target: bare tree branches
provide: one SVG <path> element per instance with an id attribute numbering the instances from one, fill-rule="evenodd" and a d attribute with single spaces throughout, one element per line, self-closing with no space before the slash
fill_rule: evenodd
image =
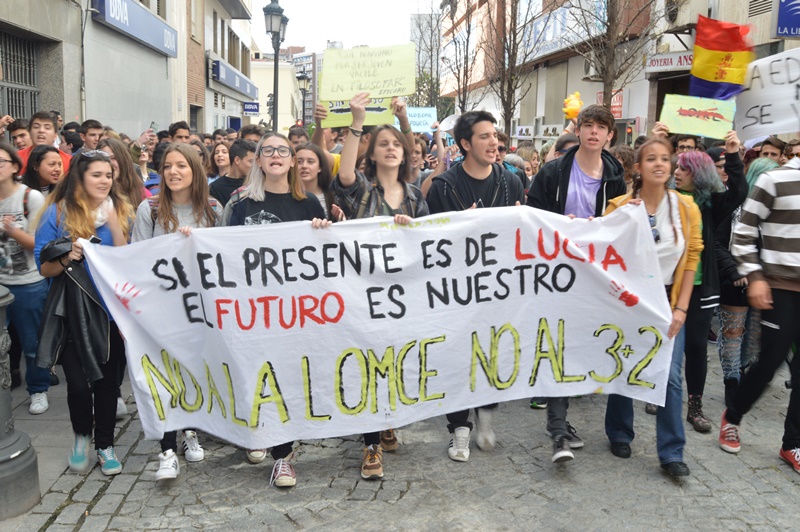
<path id="1" fill-rule="evenodd" d="M 447 76 L 443 92 L 454 94 L 456 105 L 460 112 L 472 111 L 482 99 L 485 92 L 480 86 L 483 76 L 483 70 L 478 60 L 479 49 L 478 42 L 480 36 L 478 14 L 479 0 L 442 0 L 440 7 L 443 11 L 444 42 L 442 60 L 443 69 Z"/>

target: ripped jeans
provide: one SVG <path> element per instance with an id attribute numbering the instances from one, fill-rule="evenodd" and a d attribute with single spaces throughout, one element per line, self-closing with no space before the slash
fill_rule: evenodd
<path id="1" fill-rule="evenodd" d="M 744 312 L 732 311 L 729 307 L 719 306 L 720 329 L 717 341 L 719 356 L 725 380 L 734 379 L 739 380 L 742 372 L 755 363 L 759 357 L 761 336 L 760 313 L 758 309 L 750 308 Z M 743 334 L 732 336 L 730 331 L 743 330 Z"/>

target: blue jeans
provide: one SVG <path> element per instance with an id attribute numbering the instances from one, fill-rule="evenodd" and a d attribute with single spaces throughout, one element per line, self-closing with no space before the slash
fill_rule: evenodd
<path id="1" fill-rule="evenodd" d="M 49 284 L 45 279 L 31 284 L 23 285 L 6 285 L 15 298 L 14 302 L 7 308 L 7 322 L 13 323 L 20 341 L 26 364 L 26 378 L 27 392 L 31 394 L 45 392 L 49 389 L 50 379 L 49 370 L 37 367 L 35 361 L 38 345 L 38 332 L 42 317 L 45 302 L 49 288 Z"/>
<path id="2" fill-rule="evenodd" d="M 683 327 L 675 338 L 666 393 L 665 406 L 658 408 L 656 421 L 657 453 L 661 464 L 683 461 L 683 449 L 685 445 L 685 436 L 682 418 L 682 365 L 685 342 L 685 327 Z M 608 398 L 605 422 L 605 428 L 607 436 L 611 442 L 631 443 L 635 436 L 633 428 L 634 413 L 632 399 L 612 393 Z"/>

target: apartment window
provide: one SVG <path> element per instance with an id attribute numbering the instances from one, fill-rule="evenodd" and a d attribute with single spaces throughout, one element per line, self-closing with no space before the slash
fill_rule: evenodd
<path id="1" fill-rule="evenodd" d="M 250 77 L 250 63 L 249 58 L 250 52 L 245 46 L 241 46 L 240 59 L 240 71 L 246 76 Z"/>
<path id="2" fill-rule="evenodd" d="M 218 23 L 218 16 L 216 11 L 213 11 L 213 51 L 218 54 L 218 35 L 217 31 Z"/>
<path id="3" fill-rule="evenodd" d="M 156 14 L 161 18 L 166 21 L 166 6 L 167 0 L 156 0 Z"/>
<path id="4" fill-rule="evenodd" d="M 38 83 L 37 50 L 35 42 L 0 32 L 0 65 L 3 65 L 3 77 L 0 77 L 0 116 L 8 114 L 14 117 L 27 117 L 39 110 L 38 101 L 40 92 Z"/>
<path id="5" fill-rule="evenodd" d="M 214 93 L 214 106 L 215 108 L 219 107 L 219 93 L 215 92 Z"/>
<path id="6" fill-rule="evenodd" d="M 191 33 L 192 37 L 199 38 L 202 30 L 202 10 L 199 4 L 201 0 L 191 0 Z"/>

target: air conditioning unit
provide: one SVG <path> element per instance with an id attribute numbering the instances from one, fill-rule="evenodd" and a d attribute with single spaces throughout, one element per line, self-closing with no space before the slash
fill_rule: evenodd
<path id="1" fill-rule="evenodd" d="M 669 27 L 667 31 L 672 32 L 683 30 L 697 23 L 699 15 L 708 16 L 708 0 L 665 0 L 665 17 Z"/>
<path id="2" fill-rule="evenodd" d="M 595 58 L 594 54 L 592 54 L 591 59 L 587 58 L 584 58 L 584 75 L 582 79 L 585 81 L 603 81 L 599 71 L 596 67 L 597 62 Z"/>

